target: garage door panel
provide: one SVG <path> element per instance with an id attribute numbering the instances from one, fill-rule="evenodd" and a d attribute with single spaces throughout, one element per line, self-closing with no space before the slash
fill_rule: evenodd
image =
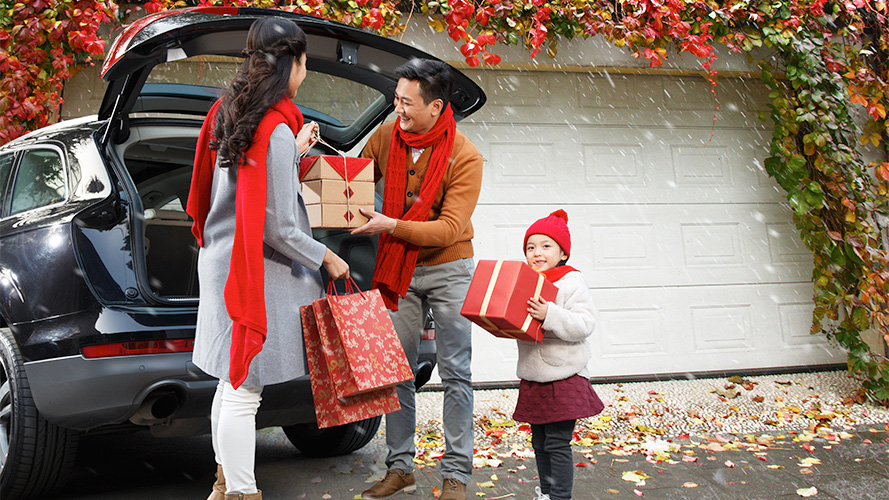
<path id="1" fill-rule="evenodd" d="M 679 76 L 485 71 L 476 73 L 488 93 L 488 104 L 459 127 L 479 148 L 485 159 L 481 197 L 474 216 L 476 259 L 523 260 L 522 241 L 527 226 L 561 207 L 569 213 L 572 236 L 571 264 L 585 273 L 598 310 L 591 373 L 600 376 L 719 371 L 845 362 L 845 354 L 820 335 L 809 335 L 812 313 L 812 255 L 800 239 L 782 189 L 766 174 L 761 163 L 768 155 L 771 132 L 757 114 L 768 109 L 768 90 L 762 83 L 723 77 L 716 88 L 718 105 L 705 79 Z M 478 327 L 474 331 L 474 380 L 511 380 L 515 378 L 516 342 L 495 338 Z"/>
<path id="2" fill-rule="evenodd" d="M 809 335 L 807 329 L 812 314 L 811 284 L 747 285 L 719 287 L 688 287 L 591 289 L 597 310 L 596 330 L 591 338 L 592 356 L 589 369 L 593 377 L 714 371 L 837 363 L 845 362 L 845 353 L 830 344 L 824 335 Z M 495 337 L 474 325 L 472 346 L 476 354 L 473 364 L 474 380 L 508 380 L 514 378 L 517 351 L 515 341 Z"/>
<path id="3" fill-rule="evenodd" d="M 559 189 L 534 189 L 533 194 L 536 203 L 561 203 L 569 199 L 593 203 L 694 203 L 781 202 L 784 198 L 782 192 L 760 167 L 760 159 L 766 155 L 765 146 L 757 146 L 762 137 L 754 131 L 720 131 L 711 139 L 708 131 L 697 129 L 645 129 L 539 126 L 475 126 L 462 128 L 477 145 L 485 159 L 481 203 L 507 203 L 529 195 L 528 185 L 545 186 L 559 185 Z"/>
<path id="4" fill-rule="evenodd" d="M 597 327 L 593 337 L 594 355 L 590 367 L 596 376 L 639 374 L 640 366 L 644 366 L 645 373 L 662 373 L 717 370 L 845 362 L 845 353 L 829 344 L 824 335 L 809 335 L 805 326 L 812 320 L 811 283 L 778 285 L 746 285 L 719 287 L 672 287 L 652 289 L 591 290 L 599 313 Z"/>
<path id="5" fill-rule="evenodd" d="M 526 124 L 581 124 L 585 123 L 605 125 L 632 123 L 639 125 L 670 126 L 703 126 L 709 129 L 714 123 L 718 126 L 753 128 L 765 128 L 765 124 L 759 117 L 759 113 L 768 109 L 768 88 L 759 82 L 729 78 L 720 80 L 713 95 L 709 82 L 702 78 L 672 77 L 598 73 L 592 74 L 564 73 L 504 72 L 487 72 L 479 79 L 488 94 L 488 102 L 482 110 L 473 116 L 473 121 L 514 121 Z"/>
<path id="6" fill-rule="evenodd" d="M 793 225 L 788 222 L 790 211 L 782 205 L 654 205 L 614 206 L 561 204 L 556 206 L 524 205 L 500 206 L 480 205 L 472 218 L 476 228 L 491 228 L 476 233 L 476 258 L 521 260 L 524 232 L 532 222 L 547 215 L 558 206 L 567 210 L 572 234 L 572 265 L 583 271 L 592 286 L 604 288 L 808 282 L 812 271 L 812 257 L 801 243 Z"/>

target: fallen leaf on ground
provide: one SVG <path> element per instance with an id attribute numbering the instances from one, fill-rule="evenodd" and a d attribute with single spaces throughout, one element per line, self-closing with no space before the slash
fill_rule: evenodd
<path id="1" fill-rule="evenodd" d="M 638 470 L 636 471 L 624 471 L 622 474 L 622 479 L 629 482 L 637 483 L 651 477 L 643 472 Z"/>
<path id="2" fill-rule="evenodd" d="M 698 484 L 693 482 L 685 482 L 682 486 L 682 487 L 687 488 L 694 488 L 698 487 Z"/>
<path id="3" fill-rule="evenodd" d="M 796 490 L 796 493 L 801 497 L 811 497 L 817 495 L 818 492 L 816 487 L 812 486 L 814 487 L 806 488 L 801 488 Z"/>
<path id="4" fill-rule="evenodd" d="M 822 463 L 821 462 L 818 458 L 807 457 L 802 459 L 800 463 L 798 465 L 801 467 L 809 467 L 813 465 L 819 465 Z"/>

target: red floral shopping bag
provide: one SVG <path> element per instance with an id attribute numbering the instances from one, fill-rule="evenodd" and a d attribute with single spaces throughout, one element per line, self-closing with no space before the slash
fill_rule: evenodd
<path id="1" fill-rule="evenodd" d="M 328 367 L 338 397 L 346 397 L 385 387 L 391 387 L 413 378 L 413 374 L 395 330 L 378 290 L 358 291 L 357 286 L 350 278 L 347 282 L 346 295 L 337 295 L 331 283 L 328 287 L 328 296 L 312 303 L 320 336 L 326 352 L 337 353 L 341 350 L 345 355 L 328 358 Z"/>
<path id="2" fill-rule="evenodd" d="M 343 398 L 338 398 L 328 368 L 328 359 L 335 359 L 344 355 L 342 352 L 326 351 L 320 337 L 313 307 L 309 305 L 300 307 L 311 385 L 318 428 L 324 428 L 342 425 L 399 410 L 400 406 L 394 386 Z"/>

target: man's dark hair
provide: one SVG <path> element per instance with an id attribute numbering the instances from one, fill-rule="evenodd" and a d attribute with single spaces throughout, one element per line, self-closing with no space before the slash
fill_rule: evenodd
<path id="1" fill-rule="evenodd" d="M 426 105 L 437 99 L 441 99 L 446 106 L 449 102 L 454 86 L 454 78 L 449 66 L 444 62 L 428 59 L 414 58 L 396 68 L 395 72 L 398 77 L 419 82 L 420 94 Z"/>

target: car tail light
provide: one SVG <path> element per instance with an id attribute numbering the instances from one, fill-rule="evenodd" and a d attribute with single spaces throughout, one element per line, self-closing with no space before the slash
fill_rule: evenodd
<path id="1" fill-rule="evenodd" d="M 423 329 L 421 338 L 423 339 L 421 340 L 435 340 L 436 336 L 434 325 L 432 325 L 428 327 Z"/>
<path id="2" fill-rule="evenodd" d="M 86 346 L 82 349 L 82 353 L 85 358 L 95 358 L 140 355 L 182 352 L 191 352 L 194 348 L 194 339 L 178 339 L 175 340 L 137 341 L 112 344 L 106 344 Z"/>

